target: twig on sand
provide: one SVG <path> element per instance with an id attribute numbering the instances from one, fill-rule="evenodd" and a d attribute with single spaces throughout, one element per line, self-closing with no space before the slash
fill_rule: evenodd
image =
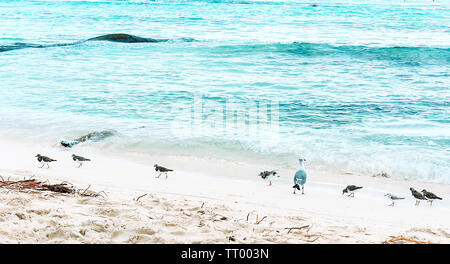
<path id="1" fill-rule="evenodd" d="M 249 217 L 252 213 L 256 213 L 256 211 L 252 211 L 248 213 L 246 219 L 247 223 L 249 221 Z"/>
<path id="2" fill-rule="evenodd" d="M 86 189 L 82 190 L 82 189 L 77 190 L 77 192 L 80 196 L 89 197 L 99 197 L 106 198 L 102 195 L 105 195 L 107 198 L 108 196 L 105 191 L 95 192 L 90 190 L 88 191 L 91 185 L 89 185 Z"/>
<path id="3" fill-rule="evenodd" d="M 86 192 L 91 186 L 90 184 L 80 195 L 84 195 Z"/>
<path id="4" fill-rule="evenodd" d="M 256 218 L 255 223 L 256 225 L 260 224 L 263 220 L 267 218 L 267 216 L 265 216 L 260 220 L 259 221 L 259 216 L 260 215 L 256 214 Z M 247 223 L 249 220 L 249 218 L 252 213 L 256 213 L 256 211 L 252 211 L 248 213 L 246 219 Z"/>
<path id="5" fill-rule="evenodd" d="M 144 194 L 140 196 L 135 199 L 136 202 L 141 198 L 147 195 L 148 194 Z"/>
<path id="6" fill-rule="evenodd" d="M 310 227 L 310 225 L 304 225 L 306 226 L 296 227 L 289 227 L 284 229 L 288 229 L 288 233 L 287 231 L 288 235 L 292 230 L 302 230 L 302 229 Z"/>
<path id="7" fill-rule="evenodd" d="M 255 224 L 259 225 L 263 220 L 267 218 L 267 216 L 265 216 L 260 220 L 258 222 L 258 215 L 257 215 Z"/>
<path id="8" fill-rule="evenodd" d="M 319 236 L 314 239 L 308 241 L 306 241 L 311 243 L 314 242 L 320 238 L 322 236 Z"/>
<path id="9" fill-rule="evenodd" d="M 308 237 L 320 237 L 323 235 L 319 234 L 306 234 L 303 236 Z"/>
<path id="10" fill-rule="evenodd" d="M 397 242 L 400 242 L 402 245 L 406 240 L 406 242 L 410 242 L 418 244 L 439 244 L 437 243 L 429 242 L 425 241 L 421 241 L 409 238 L 408 238 L 401 236 L 396 236 L 398 237 L 391 236 L 391 239 L 381 242 L 381 244 L 389 244 Z"/>
<path id="11" fill-rule="evenodd" d="M 106 192 L 105 191 L 101 191 L 99 192 L 98 192 L 91 196 L 89 197 L 96 197 L 101 196 L 99 197 L 105 198 L 103 195 L 107 196 L 105 197 L 108 198 L 108 196 Z"/>
<path id="12" fill-rule="evenodd" d="M 217 216 L 220 216 L 219 220 L 216 219 L 212 221 L 220 221 L 220 220 L 224 221 L 228 219 L 228 217 L 218 214 L 214 214 L 216 215 L 213 215 L 213 218 Z"/>
<path id="13" fill-rule="evenodd" d="M 311 242 L 309 243 L 314 242 L 316 241 L 320 238 L 324 236 L 320 234 L 306 234 L 303 236 L 308 238 L 315 237 L 317 238 L 311 240 L 307 240 L 307 242 Z"/>

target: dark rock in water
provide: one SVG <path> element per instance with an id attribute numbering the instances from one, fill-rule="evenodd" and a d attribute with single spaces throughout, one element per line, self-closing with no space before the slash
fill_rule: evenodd
<path id="1" fill-rule="evenodd" d="M 0 52 L 4 52 L 14 50 L 28 48 L 43 48 L 56 47 L 71 46 L 83 43 L 87 41 L 107 41 L 127 43 L 151 43 L 166 42 L 170 39 L 159 39 L 145 38 L 127 34 L 121 33 L 116 34 L 109 34 L 96 37 L 85 40 L 78 41 L 71 43 L 60 43 L 44 45 L 28 43 L 15 43 L 12 45 L 0 45 Z M 182 38 L 181 40 L 185 42 L 191 42 L 196 40 L 189 38 Z"/>
<path id="2" fill-rule="evenodd" d="M 89 134 L 83 136 L 72 141 L 68 141 L 64 140 L 60 141 L 61 146 L 65 147 L 70 148 L 80 143 L 85 142 L 89 140 L 94 141 L 99 141 L 112 136 L 116 134 L 112 131 L 108 130 L 104 131 L 98 132 L 97 131 L 89 133 Z"/>
<path id="3" fill-rule="evenodd" d="M 159 39 L 145 38 L 127 34 L 120 33 L 118 34 L 109 34 L 96 37 L 88 39 L 87 41 L 98 41 L 102 40 L 107 41 L 121 42 L 126 43 L 131 43 L 152 42 L 164 42 L 169 40 L 167 39 Z"/>
<path id="4" fill-rule="evenodd" d="M 69 141 L 63 140 L 61 141 L 60 142 L 60 143 L 63 147 L 70 148 L 74 146 L 80 142 L 74 141 Z"/>

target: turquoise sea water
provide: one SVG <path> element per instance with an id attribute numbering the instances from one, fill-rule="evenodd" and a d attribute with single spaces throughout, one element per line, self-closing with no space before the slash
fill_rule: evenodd
<path id="1" fill-rule="evenodd" d="M 300 156 L 307 159 L 310 168 L 372 175 L 386 171 L 391 177 L 450 183 L 450 1 L 341 1 L 251 1 L 236 0 L 220 1 L 40 1 L 0 1 L 0 134 L 20 134 L 36 140 L 74 138 L 89 132 L 109 129 L 116 131 L 116 135 L 103 142 L 87 143 L 110 148 L 143 153 L 166 153 L 229 158 L 237 160 L 250 159 L 268 160 L 281 166 L 296 166 L 296 159 Z M 147 38 L 169 40 L 157 43 L 122 43 L 106 41 L 83 41 L 91 38 L 110 33 L 125 33 Z M 270 110 L 266 116 L 265 105 Z"/>

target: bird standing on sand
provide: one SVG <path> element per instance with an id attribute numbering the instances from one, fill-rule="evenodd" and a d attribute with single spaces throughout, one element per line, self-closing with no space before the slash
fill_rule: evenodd
<path id="1" fill-rule="evenodd" d="M 350 193 L 346 196 L 353 197 L 354 197 L 354 191 L 359 190 L 357 189 L 361 189 L 364 187 L 353 185 L 349 185 L 344 189 L 343 190 L 342 195 L 344 195 L 344 193 Z"/>
<path id="2" fill-rule="evenodd" d="M 420 200 L 427 200 L 427 198 L 413 188 L 411 186 L 410 190 L 414 198 L 416 198 L 416 202 L 415 204 L 416 206 L 420 204 Z"/>
<path id="3" fill-rule="evenodd" d="M 78 169 L 79 168 L 83 165 L 83 163 L 87 161 L 91 161 L 92 160 L 79 156 L 78 156 L 74 154 L 73 153 L 72 158 L 74 161 L 79 163 Z"/>
<path id="4" fill-rule="evenodd" d="M 42 166 L 39 167 L 42 168 L 44 167 L 44 165 L 47 165 L 47 168 L 50 168 L 49 163 L 52 162 L 56 162 L 57 160 L 52 159 L 48 157 L 40 155 L 41 154 L 38 154 L 34 157 L 37 157 L 38 162 L 42 164 Z"/>
<path id="5" fill-rule="evenodd" d="M 269 182 L 269 186 L 272 186 L 272 182 L 273 178 L 278 177 L 280 177 L 277 173 L 276 171 L 264 171 L 259 174 L 259 175 L 262 179 L 270 181 Z"/>
<path id="6" fill-rule="evenodd" d="M 307 160 L 305 159 L 299 159 L 299 170 L 295 173 L 294 178 L 294 187 L 293 185 L 294 190 L 294 194 L 296 193 L 296 189 L 299 190 L 300 190 L 300 184 L 302 187 L 302 194 L 304 194 L 304 185 L 306 182 L 307 174 L 304 168 L 303 162 Z"/>
<path id="7" fill-rule="evenodd" d="M 383 196 L 387 196 L 389 200 L 390 199 L 392 202 L 393 203 L 388 206 L 394 206 L 396 200 L 400 200 L 405 199 L 404 197 L 400 197 L 393 195 L 389 193 L 388 193 Z"/>
<path id="8" fill-rule="evenodd" d="M 160 166 L 156 164 L 153 166 L 155 167 L 155 171 L 159 171 L 161 173 L 155 178 L 159 178 L 163 172 L 164 174 L 165 172 L 166 178 L 167 179 L 168 177 L 167 172 L 173 171 L 173 170 Z"/>
<path id="9" fill-rule="evenodd" d="M 433 199 L 434 200 L 439 199 L 437 200 L 441 200 L 443 199 L 439 197 L 433 193 L 429 192 L 424 189 L 421 191 L 424 197 L 428 199 L 430 199 L 426 202 L 430 202 L 430 206 L 432 206 Z"/>

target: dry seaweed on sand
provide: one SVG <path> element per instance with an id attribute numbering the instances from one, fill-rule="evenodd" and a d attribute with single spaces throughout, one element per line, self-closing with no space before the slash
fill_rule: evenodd
<path id="1" fill-rule="evenodd" d="M 60 184 L 44 184 L 47 182 L 42 182 L 35 179 L 21 180 L 10 180 L 9 178 L 5 180 L 4 178 L 0 176 L 0 188 L 4 188 L 10 190 L 23 191 L 21 192 L 28 191 L 50 191 L 54 192 L 71 194 L 75 192 L 75 189 L 69 184 L 64 182 Z"/>
<path id="2" fill-rule="evenodd" d="M 381 244 L 404 244 L 408 243 L 421 244 L 437 244 L 439 243 L 435 243 L 426 241 L 422 241 L 414 239 L 401 236 L 391 236 L 391 239 L 381 242 Z"/>
<path id="3" fill-rule="evenodd" d="M 39 181 L 35 179 L 19 180 L 10 180 L 10 178 L 5 180 L 1 175 L 0 178 L 0 188 L 4 188 L 9 190 L 13 190 L 23 192 L 33 192 L 48 191 L 65 194 L 77 194 L 81 196 L 92 197 L 103 197 L 107 196 L 104 191 L 96 192 L 89 190 L 90 186 L 85 189 L 77 189 L 71 184 L 67 182 L 63 182 L 59 184 L 49 184 L 48 181 Z"/>

